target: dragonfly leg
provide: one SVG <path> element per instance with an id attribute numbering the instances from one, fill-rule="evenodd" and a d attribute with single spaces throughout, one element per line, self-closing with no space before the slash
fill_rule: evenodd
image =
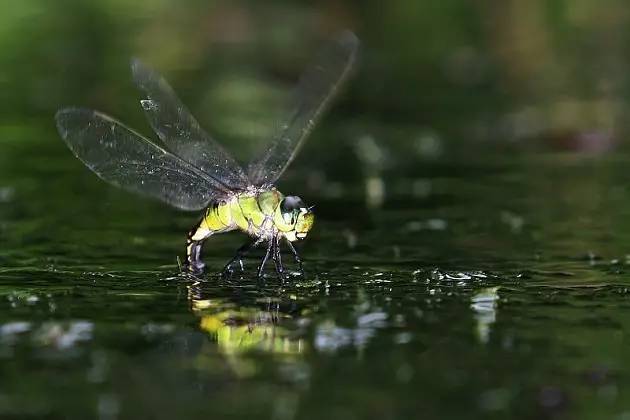
<path id="1" fill-rule="evenodd" d="M 287 243 L 289 247 L 289 248 L 293 254 L 295 261 L 298 265 L 298 269 L 300 274 L 303 275 L 303 267 L 302 260 L 297 251 L 292 243 L 292 242 L 287 239 Z"/>
<path id="2" fill-rule="evenodd" d="M 194 275 L 199 275 L 203 273 L 205 265 L 201 260 L 201 253 L 203 241 L 194 241 L 189 238 L 187 249 L 187 257 L 185 267 L 185 269 Z"/>
<path id="3" fill-rule="evenodd" d="M 237 251 L 235 255 L 225 266 L 223 270 L 223 275 L 231 275 L 234 271 L 233 265 L 238 262 L 241 271 L 244 271 L 243 262 L 243 258 L 253 247 L 257 245 L 257 240 L 252 240 L 254 241 L 249 241 L 242 245 Z"/>
<path id="4" fill-rule="evenodd" d="M 269 257 L 272 252 L 273 246 L 273 240 L 269 240 L 267 247 L 266 252 L 260 264 L 257 272 L 257 276 L 259 279 L 263 277 L 264 267 Z"/>
<path id="5" fill-rule="evenodd" d="M 196 276 L 203 273 L 205 265 L 201 260 L 201 254 L 203 242 L 215 232 L 201 229 L 201 221 L 190 231 L 187 238 L 187 253 L 186 257 L 185 270 Z"/>
<path id="6" fill-rule="evenodd" d="M 281 253 L 279 243 L 279 239 L 277 235 L 272 238 L 273 244 L 273 258 L 275 266 L 276 272 L 281 279 L 282 279 L 284 268 L 282 264 Z"/>

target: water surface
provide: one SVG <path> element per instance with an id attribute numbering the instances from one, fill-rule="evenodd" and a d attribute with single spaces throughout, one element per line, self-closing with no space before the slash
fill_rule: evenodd
<path id="1" fill-rule="evenodd" d="M 613 157 L 462 150 L 433 158 L 410 157 L 402 166 L 368 173 L 357 154 L 347 153 L 358 169 L 344 179 L 302 161 L 280 189 L 298 193 L 316 207 L 317 219 L 313 233 L 302 246 L 306 275 L 281 282 L 270 272 L 263 283 L 253 277 L 256 259 L 246 261 L 247 274 L 228 279 L 215 275 L 245 238 L 237 233 L 209 239 L 204 256 L 210 273 L 201 280 L 178 273 L 177 256 L 183 255 L 185 234 L 199 215 L 176 212 L 158 203 L 122 192 L 102 183 L 71 156 L 45 120 L 35 129 L 8 129 L 0 165 L 0 317 L 0 412 L 3 417 L 62 418 L 204 418 L 226 416 L 237 418 L 425 418 L 586 417 L 628 417 L 629 351 L 625 337 L 630 279 L 628 160 L 620 153 Z"/>

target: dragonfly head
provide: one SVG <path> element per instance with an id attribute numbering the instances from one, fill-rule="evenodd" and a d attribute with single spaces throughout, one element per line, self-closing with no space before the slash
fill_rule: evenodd
<path id="1" fill-rule="evenodd" d="M 275 226 L 291 241 L 300 240 L 305 238 L 312 227 L 314 220 L 314 214 L 311 209 L 304 204 L 300 197 L 294 196 L 286 196 L 280 203 L 276 210 L 274 217 Z"/>

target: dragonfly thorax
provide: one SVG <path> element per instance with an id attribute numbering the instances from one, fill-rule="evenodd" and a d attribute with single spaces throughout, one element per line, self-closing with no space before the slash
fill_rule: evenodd
<path id="1" fill-rule="evenodd" d="M 215 203 L 208 208 L 192 239 L 201 238 L 213 233 L 239 229 L 257 238 L 270 239 L 278 235 L 285 237 L 290 241 L 304 239 L 311 228 L 314 220 L 314 214 L 303 202 L 298 196 L 285 196 L 273 187 L 269 189 L 255 192 L 247 192 L 233 196 L 229 199 Z"/>

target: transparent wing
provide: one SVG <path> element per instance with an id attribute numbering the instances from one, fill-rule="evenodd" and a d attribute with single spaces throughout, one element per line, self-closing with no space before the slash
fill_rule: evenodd
<path id="1" fill-rule="evenodd" d="M 211 201 L 225 196 L 230 193 L 228 188 L 193 166 L 174 155 L 110 117 L 92 110 L 73 108 L 61 109 L 56 115 L 57 126 L 61 136 L 75 155 L 102 179 L 128 190 L 155 197 L 175 207 L 185 210 L 198 210 L 203 208 Z"/>
<path id="2" fill-rule="evenodd" d="M 344 32 L 335 42 L 322 52 L 313 65 L 306 70 L 302 76 L 293 97 L 289 114 L 286 119 L 282 121 L 269 147 L 257 158 L 252 161 L 248 167 L 248 176 L 253 185 L 273 184 L 277 180 L 294 158 L 299 149 L 319 118 L 346 78 L 356 59 L 359 40 L 350 32 Z"/>
<path id="3" fill-rule="evenodd" d="M 240 166 L 225 149 L 207 134 L 177 97 L 172 89 L 161 76 L 138 60 L 134 58 L 131 65 L 134 82 L 148 96 L 141 103 L 150 124 L 161 140 L 173 153 L 214 178 L 220 180 L 234 190 L 246 189 L 249 184 L 248 178 Z"/>

